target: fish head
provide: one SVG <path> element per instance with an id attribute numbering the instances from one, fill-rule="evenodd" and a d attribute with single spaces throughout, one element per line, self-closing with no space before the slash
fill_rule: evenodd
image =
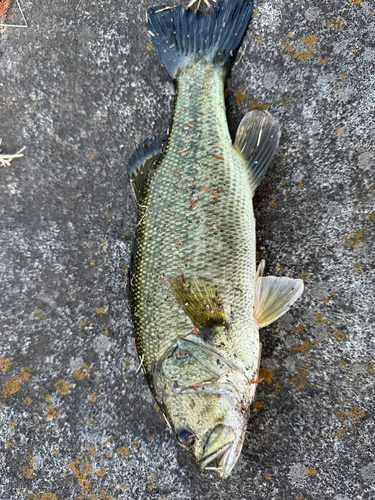
<path id="1" fill-rule="evenodd" d="M 193 391 L 178 395 L 173 402 L 168 401 L 168 413 L 167 417 L 175 434 L 177 440 L 191 455 L 199 470 L 211 469 L 216 471 L 219 478 L 224 479 L 229 476 L 240 454 L 245 437 L 248 412 L 244 411 L 240 400 L 235 401 L 222 394 L 222 390 L 218 387 L 213 391 L 214 387 L 207 385 Z M 205 392 L 208 388 L 210 392 Z"/>
<path id="2" fill-rule="evenodd" d="M 177 440 L 191 455 L 199 471 L 214 469 L 222 480 L 228 477 L 239 457 L 246 434 L 247 421 L 249 416 L 249 385 L 242 374 L 230 368 L 217 354 L 203 349 L 198 350 L 185 341 L 179 343 L 164 359 L 159 373 L 163 373 L 162 383 L 157 384 L 158 399 L 161 403 L 165 416 L 173 431 Z"/>

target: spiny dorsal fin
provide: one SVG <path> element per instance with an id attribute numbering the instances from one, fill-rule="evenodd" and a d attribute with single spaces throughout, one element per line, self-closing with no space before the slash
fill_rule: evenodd
<path id="1" fill-rule="evenodd" d="M 175 297 L 182 308 L 189 317 L 198 330 L 203 331 L 211 328 L 216 325 L 222 325 L 227 326 L 225 317 L 223 304 L 219 292 L 218 287 L 209 280 L 205 278 L 191 277 L 184 276 L 183 283 L 181 277 L 175 278 L 170 278 L 168 282 Z"/>
<path id="2" fill-rule="evenodd" d="M 256 284 L 256 289 L 254 307 L 254 316 L 260 328 L 272 323 L 288 311 L 289 307 L 301 296 L 304 288 L 303 280 L 299 279 L 293 279 L 282 277 L 269 276 L 267 277 L 259 277 Z"/>
<path id="3" fill-rule="evenodd" d="M 267 112 L 258 110 L 252 110 L 244 116 L 238 128 L 234 146 L 237 150 L 245 159 L 249 169 L 251 187 L 252 185 L 253 193 L 260 183 L 274 157 L 276 150 L 278 146 L 281 133 L 280 123 Z"/>
<path id="4" fill-rule="evenodd" d="M 136 148 L 129 160 L 127 167 L 127 174 L 131 187 L 132 195 L 135 203 L 140 203 L 140 201 L 147 176 L 155 162 L 162 156 L 166 141 L 166 136 L 160 136 L 152 140 L 147 140 Z"/>

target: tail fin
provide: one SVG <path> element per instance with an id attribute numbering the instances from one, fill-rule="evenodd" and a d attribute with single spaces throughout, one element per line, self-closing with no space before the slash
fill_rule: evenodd
<path id="1" fill-rule="evenodd" d="M 157 49 L 170 76 L 174 79 L 179 69 L 200 60 L 223 67 L 224 75 L 228 73 L 233 64 L 235 57 L 251 18 L 253 6 L 252 0 L 225 0 L 214 5 L 206 15 L 181 7 L 177 7 L 172 9 L 163 7 L 152 8 L 148 11 L 147 22 L 148 28 L 153 38 L 153 44 Z"/>

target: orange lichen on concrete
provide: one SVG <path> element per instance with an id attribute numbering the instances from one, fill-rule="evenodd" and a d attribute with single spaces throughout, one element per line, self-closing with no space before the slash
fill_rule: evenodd
<path id="1" fill-rule="evenodd" d="M 323 315 L 318 314 L 315 319 L 318 323 L 319 322 L 327 323 L 327 319 L 325 319 L 321 316 Z"/>
<path id="2" fill-rule="evenodd" d="M 81 488 L 81 494 L 86 494 L 91 487 L 92 486 L 89 482 L 87 476 L 92 475 L 92 467 L 91 463 L 87 460 L 81 471 L 77 466 L 81 463 L 79 455 L 73 463 L 69 464 L 69 468 L 71 468 Z"/>
<path id="3" fill-rule="evenodd" d="M 96 447 L 95 445 L 91 445 L 87 444 L 87 450 L 88 456 L 90 456 L 91 457 L 96 455 L 97 449 L 96 451 Z"/>
<path id="4" fill-rule="evenodd" d="M 103 468 L 101 469 L 94 474 L 99 477 L 103 477 L 107 472 L 105 468 Z"/>
<path id="5" fill-rule="evenodd" d="M 258 17 L 258 16 L 260 9 L 259 7 L 255 7 L 253 10 L 252 17 L 254 18 Z"/>
<path id="6" fill-rule="evenodd" d="M 360 230 L 354 233 L 355 238 L 354 240 L 350 240 L 348 236 L 346 235 L 342 238 L 343 240 L 343 245 L 346 246 L 350 244 L 350 242 L 353 249 L 361 240 L 363 235 L 363 233 L 364 229 L 360 229 Z"/>
<path id="7" fill-rule="evenodd" d="M 353 416 L 355 420 L 359 420 L 359 419 L 364 417 L 366 414 L 362 409 L 361 411 L 360 407 L 353 407 L 348 413 L 352 416 Z"/>
<path id="8" fill-rule="evenodd" d="M 48 492 L 47 493 L 39 494 L 23 493 L 23 495 L 26 500 L 58 500 L 56 494 Z"/>
<path id="9" fill-rule="evenodd" d="M 355 273 L 358 275 L 361 274 L 362 267 L 362 263 L 358 262 L 356 265 L 356 266 L 353 271 Z"/>
<path id="10" fill-rule="evenodd" d="M 29 397 L 26 397 L 24 400 L 24 404 L 29 405 L 27 406 L 31 405 L 32 401 L 33 400 Z"/>
<path id="11" fill-rule="evenodd" d="M 306 47 L 312 46 L 316 41 L 317 40 L 317 36 L 313 35 L 308 35 L 307 37 L 303 37 L 302 40 Z"/>
<path id="12" fill-rule="evenodd" d="M 302 332 L 306 329 L 304 325 L 301 324 L 297 327 L 293 327 L 293 333 L 295 334 L 298 332 L 296 331 Z"/>
<path id="13" fill-rule="evenodd" d="M 362 0 L 349 0 L 350 3 L 353 3 L 358 5 L 362 3 Z"/>
<path id="14" fill-rule="evenodd" d="M 332 435 L 333 438 L 340 437 L 338 438 L 343 438 L 346 434 L 346 429 L 342 428 L 340 429 L 334 433 Z"/>
<path id="15" fill-rule="evenodd" d="M 311 58 L 314 52 L 316 52 L 316 49 L 312 47 L 308 49 L 308 50 L 297 53 L 294 56 L 294 58 L 299 60 L 300 61 L 305 61 Z"/>
<path id="16" fill-rule="evenodd" d="M 273 374 L 271 370 L 270 369 L 262 368 L 259 371 L 259 378 L 262 379 L 266 380 L 269 384 L 272 384 Z"/>
<path id="17" fill-rule="evenodd" d="M 7 397 L 19 391 L 20 389 L 20 385 L 17 379 L 13 377 L 12 377 L 3 385 L 2 390 L 4 397 Z"/>
<path id="18" fill-rule="evenodd" d="M 68 381 L 63 381 L 65 380 L 61 379 L 55 384 L 56 391 L 57 390 L 60 394 L 65 395 L 68 393 L 72 386 Z"/>
<path id="19" fill-rule="evenodd" d="M 324 295 L 321 299 L 321 301 L 327 304 L 329 303 L 327 302 L 329 302 L 327 297 L 325 296 Z"/>
<path id="20" fill-rule="evenodd" d="M 356 237 L 355 241 L 352 241 L 352 247 L 356 246 L 359 242 L 360 244 L 361 238 L 362 238 L 364 229 L 360 229 L 359 231 L 354 233 L 355 238 Z"/>
<path id="21" fill-rule="evenodd" d="M 5 443 L 7 447 L 12 448 L 14 448 L 15 447 L 17 443 L 12 441 L 16 440 L 14 436 L 8 436 L 6 443 Z"/>
<path id="22" fill-rule="evenodd" d="M 80 380 L 84 379 L 90 372 L 90 370 L 89 366 L 85 363 L 81 368 L 74 370 L 73 375 L 75 379 Z"/>
<path id="23" fill-rule="evenodd" d="M 250 110 L 255 109 L 265 110 L 269 107 L 269 103 L 264 103 L 263 101 L 259 102 L 258 103 L 256 99 L 255 98 L 250 101 L 250 99 L 244 86 L 241 86 L 238 90 L 234 91 L 234 93 L 235 99 L 238 104 L 241 104 Z"/>
<path id="24" fill-rule="evenodd" d="M 312 468 L 309 468 L 306 472 L 308 476 L 315 476 L 317 473 L 317 469 L 314 467 L 310 467 Z"/>
<path id="25" fill-rule="evenodd" d="M 96 309 L 96 313 L 99 314 L 109 314 L 107 313 L 108 309 L 108 305 L 103 305 L 105 306 Z"/>
<path id="26" fill-rule="evenodd" d="M 306 377 L 308 370 L 307 366 L 307 362 L 305 362 L 303 367 L 299 367 L 297 366 L 296 368 L 299 372 L 297 376 L 292 378 L 291 382 L 296 384 L 298 392 L 302 389 L 303 385 L 310 386 L 310 385 L 311 384 L 306 381 Z"/>
<path id="27" fill-rule="evenodd" d="M 343 19 L 330 19 L 332 20 L 327 20 L 325 26 L 327 28 L 335 30 L 336 32 L 345 28 L 345 23 Z"/>
<path id="28" fill-rule="evenodd" d="M 329 335 L 337 340 L 344 341 L 346 340 L 346 334 L 343 332 L 339 331 L 334 328 L 334 333 L 332 334 Z"/>
<path id="29" fill-rule="evenodd" d="M 337 416 L 340 421 L 341 419 L 341 421 L 345 419 L 345 412 L 343 411 L 341 411 L 337 413 L 336 416 Z"/>
<path id="30" fill-rule="evenodd" d="M 326 63 L 327 59 L 322 57 L 323 56 L 320 56 L 318 62 L 320 65 L 324 65 Z"/>
<path id="31" fill-rule="evenodd" d="M 38 318 L 39 320 L 43 319 L 43 315 L 41 314 L 41 310 L 39 309 L 34 309 L 36 310 L 32 311 Z"/>
<path id="32" fill-rule="evenodd" d="M 110 443 L 113 439 L 113 437 L 111 437 L 108 439 L 103 443 L 102 444 L 103 447 Z"/>
<path id="33" fill-rule="evenodd" d="M 96 392 L 94 392 L 90 395 L 89 400 L 90 402 L 95 403 L 96 403 L 97 399 L 97 395 Z"/>
<path id="34" fill-rule="evenodd" d="M 130 453 L 130 449 L 124 446 L 119 448 L 118 447 L 117 452 L 123 455 L 124 456 L 125 456 Z"/>
<path id="35" fill-rule="evenodd" d="M 26 467 L 23 467 L 22 471 L 25 478 L 32 479 L 34 471 L 34 469 L 28 466 L 24 466 Z"/>
<path id="36" fill-rule="evenodd" d="M 304 353 L 309 353 L 309 352 L 313 346 L 313 345 L 310 340 L 307 339 L 307 340 L 302 343 L 304 344 L 298 344 L 290 348 L 291 351 L 298 351 Z"/>
<path id="37" fill-rule="evenodd" d="M 305 274 L 300 277 L 303 281 L 303 282 L 307 281 L 305 280 L 310 276 L 307 274 Z"/>
<path id="38" fill-rule="evenodd" d="M 360 407 L 356 406 L 346 412 L 342 411 L 338 412 L 336 415 L 340 421 L 344 420 L 347 417 L 354 417 L 355 421 L 365 417 L 366 414 Z"/>
<path id="39" fill-rule="evenodd" d="M 255 403 L 254 401 L 253 408 L 257 409 L 261 409 L 262 405 L 263 404 L 259 401 L 256 401 Z"/>
<path id="40" fill-rule="evenodd" d="M 375 373 L 375 368 L 374 364 L 369 360 L 371 359 L 367 359 L 367 362 L 365 366 L 366 372 L 367 373 Z"/>
<path id="41" fill-rule="evenodd" d="M 58 417 L 59 416 L 59 412 L 56 411 L 53 406 L 48 406 L 47 409 L 47 419 L 51 418 L 53 419 Z"/>
<path id="42" fill-rule="evenodd" d="M 86 155 L 87 158 L 91 161 L 95 159 L 96 155 L 96 151 L 94 150 L 87 150 Z"/>
<path id="43" fill-rule="evenodd" d="M 289 52 L 292 52 L 295 48 L 296 45 L 294 44 L 288 44 L 287 40 L 281 43 L 281 48 Z"/>
<path id="44" fill-rule="evenodd" d="M 34 370 L 35 369 L 31 366 L 26 366 L 28 367 L 23 367 L 17 374 L 17 379 L 21 382 L 28 381 L 30 377 Z"/>
<path id="45" fill-rule="evenodd" d="M 265 479 L 268 480 L 272 480 L 272 476 L 268 474 L 264 474 Z"/>
<path id="46" fill-rule="evenodd" d="M 4 357 L 0 358 L 0 369 L 4 372 L 6 372 L 12 364 L 12 362 L 7 358 Z"/>

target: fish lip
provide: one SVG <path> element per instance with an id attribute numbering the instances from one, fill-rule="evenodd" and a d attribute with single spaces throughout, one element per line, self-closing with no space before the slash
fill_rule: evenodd
<path id="1" fill-rule="evenodd" d="M 221 465 L 221 462 L 225 462 L 225 459 L 228 454 L 228 450 L 231 451 L 230 448 L 232 448 L 234 444 L 235 443 L 231 442 L 226 444 L 225 445 L 214 452 L 204 457 L 200 460 L 198 464 L 201 471 L 202 471 L 206 468 L 208 464 L 214 460 L 219 457 L 219 466 Z M 223 475 L 221 474 L 223 473 L 220 474 L 219 468 L 218 469 L 217 467 L 219 476 Z"/>

